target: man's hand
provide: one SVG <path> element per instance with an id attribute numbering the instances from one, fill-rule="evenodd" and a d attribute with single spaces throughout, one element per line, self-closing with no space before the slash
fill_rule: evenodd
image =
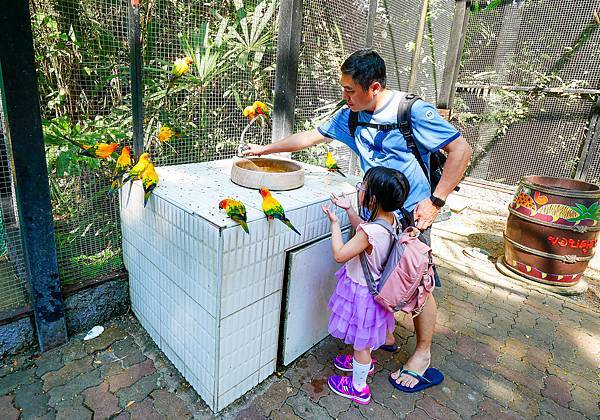
<path id="1" fill-rule="evenodd" d="M 414 211 L 414 217 L 417 228 L 422 231 L 430 227 L 436 218 L 440 211 L 440 209 L 433 205 L 433 204 L 429 198 L 427 198 L 418 203 Z"/>
<path id="2" fill-rule="evenodd" d="M 265 154 L 265 146 L 254 144 L 247 144 L 243 147 L 242 151 L 242 155 L 247 156 L 259 156 Z"/>

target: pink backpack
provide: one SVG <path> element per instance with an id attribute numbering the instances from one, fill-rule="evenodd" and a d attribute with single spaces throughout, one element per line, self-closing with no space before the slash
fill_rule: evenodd
<path id="1" fill-rule="evenodd" d="M 378 303 L 390 312 L 401 311 L 418 315 L 421 311 L 429 294 L 434 289 L 434 274 L 431 248 L 419 239 L 420 231 L 413 227 L 408 227 L 402 233 L 399 229 L 394 229 L 390 224 L 383 220 L 376 220 L 372 223 L 378 224 L 386 229 L 392 238 L 391 248 L 381 278 L 375 280 L 367 265 L 366 252 L 360 253 L 360 259 L 370 293 Z"/>

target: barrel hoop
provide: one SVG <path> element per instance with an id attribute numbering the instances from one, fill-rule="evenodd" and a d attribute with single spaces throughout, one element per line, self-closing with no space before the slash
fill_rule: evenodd
<path id="1" fill-rule="evenodd" d="M 553 259 L 558 260 L 567 264 L 574 264 L 578 262 L 583 262 L 588 261 L 592 259 L 594 255 L 593 253 L 588 256 L 564 255 L 560 255 L 548 253 L 528 247 L 517 242 L 508 237 L 504 234 L 504 239 L 518 249 L 540 257 L 549 258 Z"/>
<path id="2" fill-rule="evenodd" d="M 510 213 L 518 217 L 533 223 L 553 228 L 556 228 L 566 230 L 570 230 L 577 233 L 585 233 L 589 232 L 600 231 L 600 225 L 596 226 L 589 226 L 575 225 L 571 226 L 556 224 L 551 222 L 545 221 L 528 216 L 516 211 L 515 209 L 509 206 L 508 209 Z"/>
<path id="3" fill-rule="evenodd" d="M 520 184 L 534 190 L 547 193 L 558 196 L 570 198 L 574 198 L 595 199 L 600 198 L 600 191 L 588 192 L 556 188 L 538 185 L 539 184 L 530 183 L 524 180 L 521 180 Z"/>
<path id="4" fill-rule="evenodd" d="M 526 278 L 533 281 L 541 283 L 558 287 L 564 287 L 566 288 L 574 285 L 578 282 L 568 283 L 549 281 L 532 276 L 522 272 L 516 268 L 505 262 L 505 266 L 511 271 L 516 274 Z"/>

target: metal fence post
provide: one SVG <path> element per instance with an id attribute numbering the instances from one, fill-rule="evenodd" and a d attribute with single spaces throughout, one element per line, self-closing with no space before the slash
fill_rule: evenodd
<path id="1" fill-rule="evenodd" d="M 300 48 L 302 27 L 303 9 L 302 0 L 281 0 L 278 16 L 278 24 L 275 91 L 273 113 L 273 120 L 272 141 L 276 141 L 293 133 L 294 127 L 294 117 Z"/>
<path id="2" fill-rule="evenodd" d="M 592 107 L 587 135 L 580 152 L 578 164 L 575 173 L 575 178 L 578 179 L 585 180 L 589 172 L 591 166 L 597 153 L 600 153 L 600 94 Z"/>
<path id="3" fill-rule="evenodd" d="M 408 82 L 407 89 L 408 92 L 414 92 L 416 87 L 417 77 L 420 66 L 421 52 L 428 9 L 429 0 L 423 0 L 420 17 L 415 38 L 415 50 L 412 59 L 411 69 Z"/>
<path id="4" fill-rule="evenodd" d="M 44 351 L 64 343 L 67 339 L 65 316 L 58 269 L 44 141 L 42 129 L 39 96 L 37 89 L 29 1 L 0 0 L 0 24 L 2 28 L 0 35 L 0 79 L 3 103 L 13 158 L 17 201 L 27 277 L 29 281 L 40 349 Z"/>
<path id="5" fill-rule="evenodd" d="M 130 0 L 128 3 L 128 35 L 130 58 L 130 70 L 131 84 L 132 106 L 133 130 L 133 144 L 135 156 L 139 157 L 144 151 L 143 110 L 142 58 L 141 53 L 140 5 L 138 0 Z"/>
<path id="6" fill-rule="evenodd" d="M 455 87 L 460 68 L 460 62 L 464 46 L 466 30 L 469 16 L 468 0 L 456 0 L 455 9 L 446 58 L 440 89 L 440 93 L 438 99 L 437 108 L 450 109 L 452 105 L 455 91 Z"/>
<path id="7" fill-rule="evenodd" d="M 369 8 L 368 12 L 366 32 L 365 39 L 365 48 L 371 48 L 373 44 L 374 29 L 376 16 L 377 12 L 378 0 L 369 0 Z"/>

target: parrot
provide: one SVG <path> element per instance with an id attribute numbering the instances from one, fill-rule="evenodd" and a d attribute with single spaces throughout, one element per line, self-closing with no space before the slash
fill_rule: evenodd
<path id="1" fill-rule="evenodd" d="M 93 145 L 88 145 L 76 140 L 71 139 L 67 137 L 63 137 L 68 141 L 78 147 L 82 149 L 81 154 L 85 156 L 96 158 L 107 159 L 108 157 L 112 157 L 116 159 L 118 155 L 116 151 L 118 147 L 118 143 L 96 143 Z"/>
<path id="2" fill-rule="evenodd" d="M 176 131 L 167 125 L 162 125 L 157 135 L 158 140 L 162 143 L 170 140 L 174 137 L 178 137 L 179 135 Z"/>
<path id="3" fill-rule="evenodd" d="M 256 114 L 262 115 L 268 127 L 271 128 L 271 124 L 268 116 L 267 113 L 269 110 L 267 106 L 267 105 L 260 101 L 255 101 L 252 106 L 254 109 Z"/>
<path id="4" fill-rule="evenodd" d="M 250 121 L 254 119 L 257 116 L 256 111 L 253 106 L 246 106 L 243 111 L 243 115 L 249 119 Z"/>
<path id="5" fill-rule="evenodd" d="M 344 177 L 346 177 L 346 175 L 341 172 L 341 170 L 337 164 L 337 162 L 333 156 L 332 152 L 328 151 L 327 153 L 326 162 L 325 164 L 327 169 L 331 172 L 337 172 Z"/>
<path id="6" fill-rule="evenodd" d="M 156 187 L 158 183 L 158 175 L 155 170 L 153 163 L 148 162 L 148 163 L 142 174 L 142 181 L 144 192 L 144 207 L 145 207 L 151 194 Z"/>
<path id="7" fill-rule="evenodd" d="M 247 223 L 247 215 L 245 205 L 241 202 L 230 198 L 226 198 L 219 202 L 219 208 L 225 210 L 227 215 L 233 220 L 239 224 L 248 235 L 249 231 Z"/>
<path id="8" fill-rule="evenodd" d="M 183 76 L 189 71 L 189 67 L 193 62 L 192 58 L 188 56 L 183 58 L 179 58 L 175 60 L 172 67 L 171 74 L 169 74 L 169 83 L 167 87 L 167 92 L 172 88 L 176 80 Z"/>
<path id="9" fill-rule="evenodd" d="M 131 167 L 132 163 L 129 146 L 125 146 L 122 150 L 120 155 L 117 160 L 113 175 L 111 187 L 109 191 L 109 195 L 113 193 L 122 186 L 122 178 L 126 171 Z"/>
<path id="10" fill-rule="evenodd" d="M 272 196 L 268 188 L 261 188 L 259 192 L 263 198 L 262 207 L 263 211 L 268 219 L 271 220 L 275 218 L 280 220 L 297 234 L 301 235 L 300 233 L 285 216 L 284 210 L 280 203 Z"/>
<path id="11" fill-rule="evenodd" d="M 141 178 L 143 173 L 148 165 L 150 164 L 149 155 L 148 153 L 143 153 L 140 157 L 138 161 L 131 169 L 128 174 L 123 181 L 122 184 L 124 184 L 129 181 L 133 182 L 133 181 Z"/>

